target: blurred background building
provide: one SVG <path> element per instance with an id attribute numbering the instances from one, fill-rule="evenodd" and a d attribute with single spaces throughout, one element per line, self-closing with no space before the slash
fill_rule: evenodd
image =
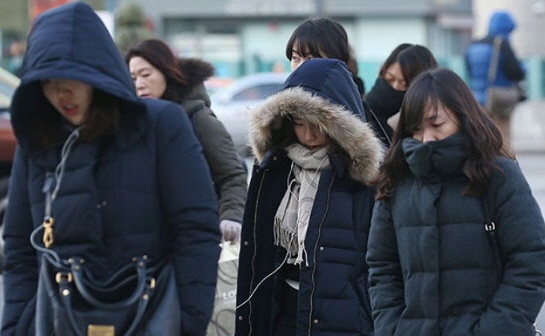
<path id="1" fill-rule="evenodd" d="M 308 17 L 326 16 L 341 22 L 346 29 L 358 60 L 360 75 L 369 86 L 373 83 L 381 63 L 395 46 L 403 42 L 422 44 L 430 48 L 441 64 L 454 70 L 462 76 L 467 77 L 463 59 L 465 50 L 471 39 L 481 37 L 486 33 L 488 20 L 493 10 L 504 9 L 511 11 L 518 24 L 512 43 L 517 54 L 524 59 L 529 71 L 528 85 L 530 98 L 536 99 L 544 96 L 544 74 L 545 42 L 541 33 L 545 28 L 545 0 L 296 0 L 111 0 L 87 0 L 95 9 L 101 11 L 118 41 L 121 49 L 125 48 L 131 37 L 140 36 L 135 25 L 140 24 L 139 32 L 146 31 L 145 36 L 153 36 L 166 40 L 181 56 L 202 58 L 214 64 L 219 78 L 235 78 L 256 72 L 289 69 L 289 63 L 285 56 L 285 45 L 292 32 L 299 23 Z M 6 68 L 8 59 L 12 58 L 10 47 L 15 41 L 23 41 L 31 25 L 32 18 L 43 9 L 70 1 L 66 0 L 0 0 L 0 37 L 2 63 Z"/>

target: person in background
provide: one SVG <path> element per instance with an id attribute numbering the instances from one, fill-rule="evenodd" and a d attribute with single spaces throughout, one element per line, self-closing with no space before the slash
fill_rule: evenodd
<path id="1" fill-rule="evenodd" d="M 389 146 L 397 120 L 398 115 L 405 93 L 413 79 L 422 72 L 429 69 L 436 68 L 438 65 L 432 53 L 425 46 L 404 43 L 397 46 L 391 53 L 382 65 L 377 78 L 371 90 L 366 94 L 365 99 L 371 109 L 378 119 L 379 123 L 385 130 L 387 137 L 382 139 L 385 145 Z"/>
<path id="2" fill-rule="evenodd" d="M 349 55 L 350 55 L 347 65 L 348 69 L 352 73 L 354 81 L 356 84 L 358 88 L 358 90 L 362 98 L 362 100 L 365 94 L 365 86 L 364 82 L 362 78 L 358 76 L 359 70 L 359 68 L 356 55 L 352 47 L 350 47 L 350 51 Z"/>
<path id="3" fill-rule="evenodd" d="M 214 70 L 211 64 L 198 59 L 188 58 L 177 58 L 167 44 L 160 40 L 154 39 L 149 39 L 140 42 L 127 51 L 125 58 L 130 70 L 136 89 L 137 96 L 147 98 L 160 98 L 175 102 L 181 105 L 188 115 L 193 124 L 196 134 L 202 145 L 206 159 L 210 167 L 213 179 L 220 203 L 220 227 L 225 241 L 235 242 L 239 240 L 241 225 L 247 190 L 247 174 L 244 168 L 245 164 L 237 154 L 230 136 L 223 125 L 213 113 L 210 107 L 210 99 L 205 89 L 203 82 L 213 74 Z"/>
<path id="4" fill-rule="evenodd" d="M 164 101 L 138 98 L 124 60 L 102 21 L 90 6 L 82 2 L 74 2 L 45 12 L 37 18 L 29 35 L 21 82 L 14 95 L 11 107 L 11 122 L 18 142 L 9 188 L 9 198 L 3 230 L 5 261 L 3 278 L 5 305 L 3 312 L 1 334 L 5 336 L 59 333 L 49 330 L 35 330 L 36 307 L 43 307 L 44 295 L 37 296 L 42 252 L 34 249 L 30 242 L 32 232 L 44 235 L 47 250 L 65 260 L 76 256 L 85 260 L 85 272 L 98 282 L 104 282 L 123 267 L 132 264 L 134 256 L 143 256 L 152 265 L 168 261 L 173 267 L 181 318 L 181 334 L 199 336 L 204 334 L 213 309 L 221 235 L 218 227 L 217 200 L 208 168 L 200 145 L 193 133 L 190 121 L 177 104 Z M 52 228 L 43 230 L 42 220 L 49 218 L 50 209 Z M 129 296 L 121 290 L 116 294 Z"/>
<path id="5" fill-rule="evenodd" d="M 402 106 L 398 127 L 378 179 L 378 189 L 369 238 L 367 260 L 370 271 L 370 294 L 376 336 L 481 335 L 536 335 L 533 324 L 545 299 L 545 227 L 541 211 L 517 162 L 504 146 L 500 132 L 487 116 L 461 78 L 449 69 L 427 70 L 414 80 L 407 92 Z"/>
<path id="6" fill-rule="evenodd" d="M 286 47 L 286 56 L 290 61 L 291 71 L 294 71 L 299 66 L 307 60 L 314 58 L 331 58 L 340 60 L 348 64 L 354 64 L 350 61 L 351 57 L 351 52 L 346 31 L 341 24 L 328 18 L 315 18 L 305 20 L 295 29 L 288 41 Z M 362 117 L 364 121 L 368 122 L 376 134 L 382 139 L 387 137 L 383 128 L 374 114 L 367 104 L 363 100 L 363 112 Z M 351 72 L 353 76 L 353 80 L 357 83 L 357 77 L 354 77 L 354 72 Z M 361 90 L 358 89 L 360 93 L 361 100 Z"/>
<path id="7" fill-rule="evenodd" d="M 20 41 L 13 41 L 9 47 L 9 52 L 8 59 L 6 65 L 6 69 L 13 74 L 19 77 L 21 76 L 23 59 L 24 53 L 24 42 Z"/>
<path id="8" fill-rule="evenodd" d="M 334 59 L 312 59 L 301 64 L 286 80 L 283 89 L 250 113 L 249 138 L 256 160 L 250 184 L 243 224 L 237 290 L 237 304 L 236 335 L 286 336 L 303 335 L 372 335 L 373 329 L 367 293 L 367 267 L 365 262 L 366 244 L 375 190 L 367 184 L 375 178 L 382 156 L 382 145 L 369 126 L 361 119 L 363 107 L 357 88 L 344 62 Z"/>
<path id="9" fill-rule="evenodd" d="M 506 143 L 510 144 L 510 123 L 513 112 L 517 103 L 523 99 L 517 84 L 525 78 L 525 71 L 523 65 L 517 58 L 510 44 L 509 37 L 516 27 L 516 23 L 510 13 L 503 11 L 499 11 L 492 14 L 489 22 L 488 35 L 482 39 L 472 42 L 467 49 L 465 59 L 470 81 L 470 86 L 475 97 L 481 106 L 485 107 L 489 115 L 499 128 Z M 491 87 L 505 88 L 509 97 L 506 103 L 501 104 L 487 105 L 490 101 L 488 100 L 487 91 Z M 493 70 L 491 64 L 496 47 L 497 63 Z M 490 84 L 489 79 L 494 81 Z"/>

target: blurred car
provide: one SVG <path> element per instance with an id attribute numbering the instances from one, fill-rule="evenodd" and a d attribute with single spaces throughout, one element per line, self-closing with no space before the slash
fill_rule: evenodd
<path id="1" fill-rule="evenodd" d="M 249 153 L 249 148 L 247 134 L 247 121 L 249 111 L 263 102 L 266 98 L 280 90 L 289 73 L 258 73 L 245 76 L 234 81 L 227 87 L 220 89 L 211 95 L 212 108 L 218 119 L 223 123 L 233 140 L 236 150 L 241 155 L 246 157 Z"/>

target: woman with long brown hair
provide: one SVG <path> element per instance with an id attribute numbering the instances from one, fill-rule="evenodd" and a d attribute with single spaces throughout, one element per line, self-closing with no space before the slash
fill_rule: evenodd
<path id="1" fill-rule="evenodd" d="M 135 85 L 137 95 L 144 98 L 160 98 L 180 104 L 190 118 L 196 134 L 201 144 L 210 169 L 220 204 L 220 227 L 224 241 L 238 241 L 240 233 L 244 206 L 246 200 L 247 184 L 247 176 L 242 159 L 238 156 L 230 136 L 224 126 L 212 112 L 210 100 L 204 85 L 204 81 L 214 74 L 214 69 L 211 64 L 195 58 L 178 58 L 166 43 L 157 39 L 149 39 L 140 42 L 129 49 L 125 57 Z"/>
<path id="2" fill-rule="evenodd" d="M 545 233 L 542 215 L 518 164 L 505 149 L 499 130 L 485 114 L 462 79 L 449 69 L 428 70 L 417 77 L 407 92 L 401 110 L 398 127 L 378 179 L 378 190 L 369 239 L 367 259 L 370 269 L 370 295 L 376 335 L 532 335 L 534 321 L 545 298 Z"/>

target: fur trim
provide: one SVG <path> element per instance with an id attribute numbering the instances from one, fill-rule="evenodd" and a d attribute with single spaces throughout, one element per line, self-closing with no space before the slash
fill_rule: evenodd
<path id="1" fill-rule="evenodd" d="M 196 87 L 212 76 L 213 76 L 215 71 L 213 65 L 207 62 L 194 58 L 180 58 L 179 63 L 180 69 L 183 75 L 187 77 L 188 83 L 183 92 L 191 92 Z"/>
<path id="2" fill-rule="evenodd" d="M 351 159 L 349 170 L 351 176 L 354 180 L 368 184 L 377 174 L 383 155 L 383 146 L 370 127 L 358 117 L 340 105 L 335 105 L 323 98 L 315 95 L 298 87 L 294 87 L 282 91 L 270 97 L 261 105 L 249 113 L 249 140 L 253 153 L 260 163 L 266 152 L 271 146 L 271 136 L 274 129 L 279 127 L 281 118 L 288 115 L 304 119 L 313 124 L 337 142 Z"/>

